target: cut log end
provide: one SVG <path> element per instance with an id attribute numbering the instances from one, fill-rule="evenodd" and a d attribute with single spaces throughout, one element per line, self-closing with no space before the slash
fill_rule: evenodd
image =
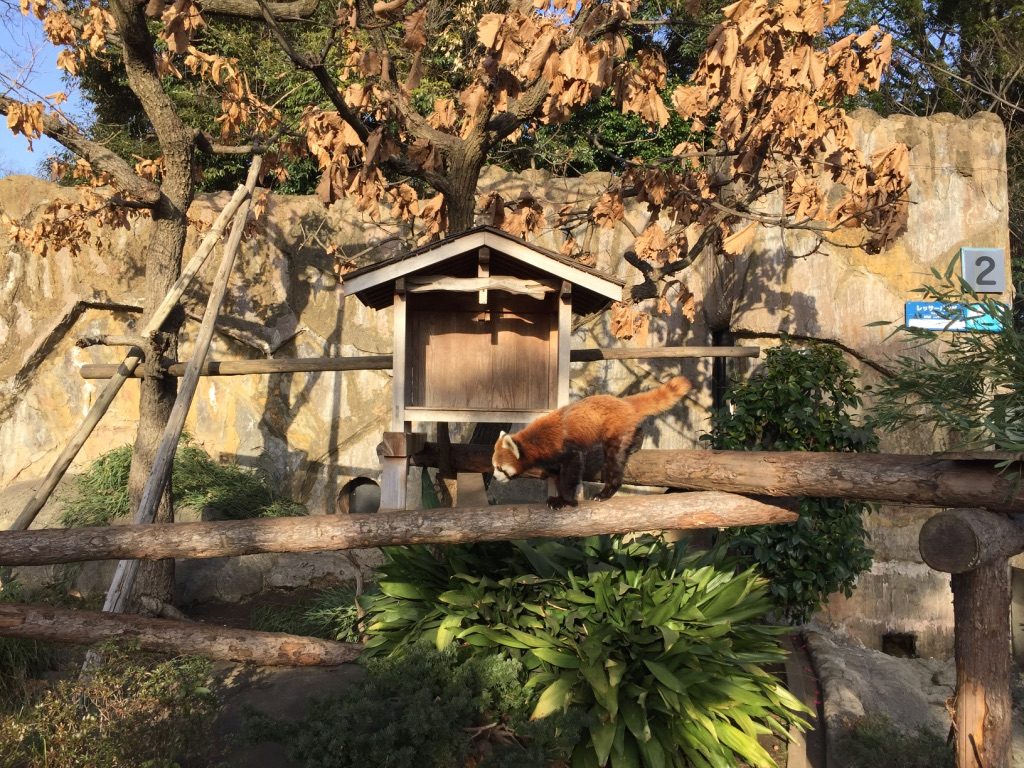
<path id="1" fill-rule="evenodd" d="M 1024 551 L 1024 527 L 1004 515 L 973 509 L 956 509 L 938 513 L 927 520 L 919 533 L 919 547 L 923 560 L 933 569 L 941 572 L 957 574 L 970 572 L 983 564 L 1005 559 Z"/>

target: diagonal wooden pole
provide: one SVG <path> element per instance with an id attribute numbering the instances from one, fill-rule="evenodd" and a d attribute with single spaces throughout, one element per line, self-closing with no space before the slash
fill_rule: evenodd
<path id="1" fill-rule="evenodd" d="M 199 381 L 202 366 L 207 356 L 250 208 L 251 197 L 247 196 L 237 210 L 218 271 L 211 287 L 208 302 L 196 340 L 194 351 L 182 381 L 154 460 L 154 464 L 133 519 L 136 524 L 153 522 L 162 493 L 170 475 L 174 454 Z M 139 569 L 139 560 L 122 560 L 118 564 L 103 607 L 106 612 L 124 612 Z M 254 188 L 262 163 L 261 155 L 253 158 L 245 185 L 247 189 Z"/>
<path id="2" fill-rule="evenodd" d="M 131 377 L 143 358 L 143 351 L 137 347 L 132 347 L 102 391 L 73 437 L 54 463 L 41 484 L 12 525 L 9 530 L 26 530 L 32 523 L 102 417 L 106 413 L 123 384 Z M 248 179 L 245 184 L 239 186 L 208 232 L 166 297 L 154 312 L 142 332 L 142 336 L 148 338 L 157 332 L 177 304 L 184 291 L 198 273 L 221 237 L 228 223 L 241 205 L 251 194 L 255 180 L 250 187 Z"/>

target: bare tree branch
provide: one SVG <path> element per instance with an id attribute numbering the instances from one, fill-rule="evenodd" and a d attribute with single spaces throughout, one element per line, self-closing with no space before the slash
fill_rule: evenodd
<path id="1" fill-rule="evenodd" d="M 288 1 L 263 3 L 256 0 L 206 0 L 200 3 L 202 9 L 208 13 L 249 18 L 263 18 L 263 10 L 265 6 L 276 20 L 286 21 L 307 19 L 314 14 L 320 0 L 292 0 Z"/>
<path id="2" fill-rule="evenodd" d="M 264 0 L 256 0 L 263 17 L 279 45 L 295 66 L 313 74 L 336 109 L 341 117 L 356 133 L 362 142 L 366 142 L 370 134 L 369 130 L 360 118 L 347 103 L 326 68 L 322 60 L 317 60 L 295 49 L 284 34 L 270 5 Z"/>
<path id="3" fill-rule="evenodd" d="M 150 207 L 159 201 L 161 193 L 158 185 L 136 174 L 132 166 L 102 144 L 88 138 L 74 126 L 64 122 L 50 114 L 44 114 L 42 118 L 43 133 L 80 157 L 88 161 L 94 169 L 109 174 L 115 185 L 121 192 Z M 24 103 L 6 96 L 0 96 L 0 113 L 5 115 L 15 106 Z"/>

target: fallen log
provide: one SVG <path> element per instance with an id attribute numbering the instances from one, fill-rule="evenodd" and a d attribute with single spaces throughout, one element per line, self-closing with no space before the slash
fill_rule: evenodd
<path id="1" fill-rule="evenodd" d="M 89 645 L 110 640 L 128 640 L 143 650 L 165 653 L 200 655 L 210 659 L 270 666 L 336 665 L 354 661 L 363 649 L 360 645 L 280 633 L 236 629 L 194 622 L 147 618 L 131 615 L 79 610 L 71 610 L 38 605 L 0 604 L 0 637 L 6 637 Z"/>
<path id="2" fill-rule="evenodd" d="M 812 496 L 952 507 L 980 507 L 999 512 L 1024 512 L 1024 484 L 1019 482 L 1016 471 L 1001 472 L 995 468 L 998 456 L 989 461 L 978 458 L 955 459 L 939 456 L 845 453 L 685 450 L 641 450 L 631 457 L 625 471 L 625 482 L 632 484 L 696 490 L 713 490 L 765 496 Z M 451 452 L 454 472 L 490 472 L 490 446 L 453 445 Z M 436 467 L 438 458 L 436 443 L 429 443 L 410 459 L 413 465 Z M 598 479 L 600 459 L 588 465 L 588 479 Z"/>
<path id="3" fill-rule="evenodd" d="M 737 495 L 714 492 L 644 496 L 618 496 L 605 502 L 585 501 L 578 507 L 554 511 L 542 503 L 343 515 L 321 515 L 306 517 L 164 524 L 125 525 L 69 529 L 48 529 L 0 533 L 0 565 L 34 565 L 108 559 L 207 558 L 269 552 L 296 552 L 350 549 L 420 543 L 453 543 L 551 537 L 571 537 L 642 530 L 711 528 L 795 522 L 797 514 Z"/>

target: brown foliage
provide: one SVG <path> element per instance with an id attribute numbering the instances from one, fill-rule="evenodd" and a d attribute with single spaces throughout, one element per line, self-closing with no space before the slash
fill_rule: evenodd
<path id="1" fill-rule="evenodd" d="M 333 107 L 309 106 L 296 126 L 281 126 L 278 112 L 259 98 L 237 61 L 203 49 L 197 33 L 205 24 L 195 0 L 149 0 L 146 9 L 167 49 L 156 58 L 160 75 L 179 77 L 188 72 L 219 92 L 221 139 L 229 143 L 247 134 L 277 141 L 267 157 L 309 152 L 322 174 L 317 190 L 325 204 L 349 196 L 364 215 L 377 218 L 383 210 L 415 227 L 420 244 L 447 235 L 450 215 L 458 227 L 473 224 L 476 177 L 496 146 L 534 125 L 562 123 L 607 91 L 623 112 L 638 114 L 656 130 L 675 116 L 691 122 L 695 137 L 658 164 L 630 163 L 597 200 L 587 200 L 587 222 L 563 211 L 559 223 L 567 235 L 565 251 L 586 262 L 594 256 L 576 243 L 582 228 L 627 226 L 637 235 L 633 253 L 663 312 L 677 305 L 692 316 L 695 297 L 681 287 L 678 300 L 665 298 L 673 277 L 707 249 L 730 258 L 749 248 L 761 226 L 804 227 L 826 237 L 839 228 L 859 230 L 864 248 L 877 252 L 901 232 L 907 217 L 908 154 L 905 146 L 888 147 L 866 159 L 856 146 L 841 101 L 851 94 L 877 87 L 891 56 L 891 41 L 875 27 L 823 46 L 823 32 L 843 14 L 847 0 L 739 0 L 726 7 L 691 81 L 663 100 L 667 67 L 658 51 L 629 51 L 624 27 L 631 21 L 639 0 L 536 0 L 500 6 L 482 3 L 440 7 L 434 2 L 381 1 L 370 7 L 350 0 L 338 8 L 334 61 L 294 52 L 282 36 L 281 43 L 296 65 L 315 73 Z M 64 47 L 59 64 L 73 74 L 88 56 L 103 56 L 115 31 L 113 17 L 95 1 L 74 12 L 41 0 L 20 0 L 23 11 L 41 18 L 49 40 Z M 475 54 L 461 59 L 461 90 L 439 96 L 422 112 L 416 108 L 425 60 L 454 17 L 475 37 Z M 512 234 L 527 238 L 547 226 L 540 204 L 528 195 L 516 201 L 493 195 L 477 201 L 475 215 Z M 41 103 L 8 110 L 8 125 L 31 140 L 41 132 Z M 614 327 L 632 337 L 645 331 L 637 313 L 618 308 Z M 135 172 L 150 179 L 161 179 L 159 160 L 140 160 Z M 646 208 L 647 222 L 625 222 L 628 200 Z M 279 136 L 301 134 L 303 146 Z M 57 236 L 58 222 L 50 221 L 48 235 Z M 463 50 L 472 50 L 474 41 L 459 39 Z"/>

